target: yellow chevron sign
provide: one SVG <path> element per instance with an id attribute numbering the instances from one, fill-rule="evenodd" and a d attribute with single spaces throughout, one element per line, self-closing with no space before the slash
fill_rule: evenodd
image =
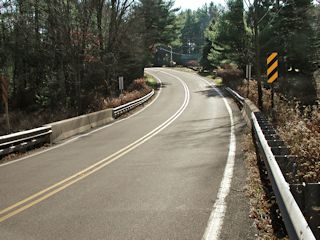
<path id="1" fill-rule="evenodd" d="M 279 75 L 278 74 L 278 64 L 279 66 L 278 59 L 278 53 L 276 52 L 274 52 L 270 54 L 267 59 L 267 69 L 268 83 L 271 84 L 278 79 Z"/>

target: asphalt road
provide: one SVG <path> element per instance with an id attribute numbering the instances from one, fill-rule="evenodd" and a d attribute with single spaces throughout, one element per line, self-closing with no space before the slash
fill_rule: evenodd
<path id="1" fill-rule="evenodd" d="M 232 128 L 236 136 L 243 127 L 238 108 L 230 99 L 226 100 L 205 81 L 193 74 L 167 69 L 148 69 L 149 73 L 161 80 L 162 86 L 157 98 L 140 112 L 128 118 L 114 123 L 92 133 L 80 136 L 75 139 L 43 153 L 6 165 L 0 165 L 0 239 L 120 239 L 218 239 L 254 239 L 254 233 L 251 222 L 248 218 L 248 205 L 243 190 L 246 175 L 243 165 L 240 151 L 237 147 L 232 153 Z M 208 229 L 213 231 L 207 237 Z M 226 175 L 225 169 L 231 170 Z"/>

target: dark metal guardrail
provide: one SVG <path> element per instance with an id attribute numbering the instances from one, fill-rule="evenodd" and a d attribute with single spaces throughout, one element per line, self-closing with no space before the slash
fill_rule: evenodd
<path id="1" fill-rule="evenodd" d="M 284 222 L 290 239 L 300 239 L 311 240 L 316 239 L 314 233 L 317 229 L 316 228 L 312 231 L 303 213 L 293 195 L 292 192 L 293 185 L 289 185 L 284 176 L 279 165 L 284 166 L 294 173 L 296 166 L 296 156 L 291 156 L 290 151 L 285 145 L 272 126 L 260 112 L 253 112 L 251 115 L 253 130 L 253 137 L 260 157 L 264 162 L 267 169 L 269 178 L 271 182 L 274 193 Z"/>
<path id="2" fill-rule="evenodd" d="M 244 105 L 245 98 L 244 98 L 236 92 L 230 88 L 228 87 L 225 88 L 225 89 L 237 102 L 239 104 L 242 106 Z"/>
<path id="3" fill-rule="evenodd" d="M 128 103 L 120 106 L 113 109 L 113 117 L 116 118 L 138 106 L 141 105 L 150 99 L 155 93 L 155 92 L 153 89 L 150 93 L 141 98 Z"/>
<path id="4" fill-rule="evenodd" d="M 39 146 L 40 144 L 49 143 L 50 143 L 50 136 L 52 132 L 52 131 L 51 127 L 41 127 L 39 128 L 38 128 L 22 132 L 20 132 L 3 136 L 0 137 L 0 158 L 11 153 L 22 151 L 25 151 L 35 146 Z"/>

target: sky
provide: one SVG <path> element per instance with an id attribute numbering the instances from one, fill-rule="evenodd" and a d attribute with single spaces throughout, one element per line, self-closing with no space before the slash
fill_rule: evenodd
<path id="1" fill-rule="evenodd" d="M 195 10 L 202 6 L 206 3 L 210 3 L 211 1 L 217 4 L 220 4 L 225 5 L 225 0 L 175 0 L 175 7 L 181 7 L 181 9 L 190 9 Z"/>

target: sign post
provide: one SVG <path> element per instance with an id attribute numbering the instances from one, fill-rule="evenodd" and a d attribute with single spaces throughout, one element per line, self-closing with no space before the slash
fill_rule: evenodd
<path id="1" fill-rule="evenodd" d="M 248 82 L 247 89 L 247 97 L 249 96 L 249 92 L 250 88 L 249 90 L 250 85 L 250 81 L 252 77 L 252 64 L 247 64 L 246 67 L 246 78 Z"/>
<path id="2" fill-rule="evenodd" d="M 124 78 L 125 77 L 121 76 L 119 78 L 119 90 L 121 91 L 121 95 L 124 89 Z"/>
<path id="3" fill-rule="evenodd" d="M 6 120 L 8 132 L 9 134 L 11 131 L 11 129 L 9 117 L 8 98 L 9 83 L 7 79 L 2 75 L 0 75 L 1 90 L 2 94 L 2 99 L 4 103 L 6 118 Z"/>
<path id="4" fill-rule="evenodd" d="M 278 64 L 279 66 L 278 58 L 278 53 L 276 52 L 272 52 L 274 53 L 269 54 L 267 60 L 267 69 L 268 83 L 271 84 L 272 93 L 271 94 L 271 99 L 272 109 L 274 109 L 274 83 L 278 78 L 279 77 L 278 70 Z"/>

